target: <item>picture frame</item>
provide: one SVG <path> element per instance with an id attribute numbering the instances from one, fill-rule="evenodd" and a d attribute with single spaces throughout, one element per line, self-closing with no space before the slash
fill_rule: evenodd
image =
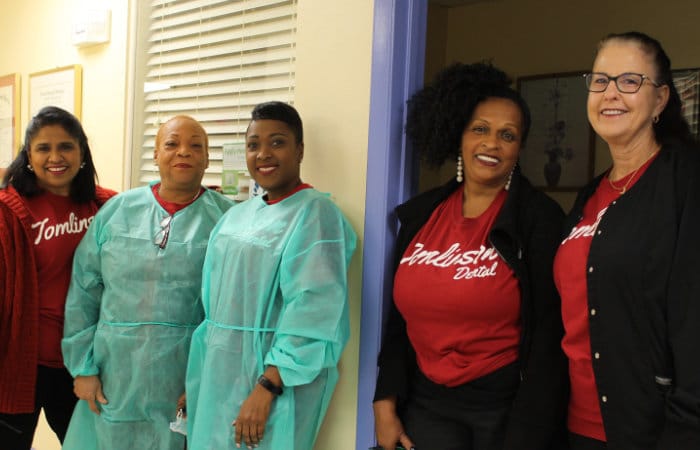
<path id="1" fill-rule="evenodd" d="M 517 78 L 517 89 L 530 108 L 532 120 L 530 131 L 527 141 L 521 150 L 519 161 L 522 172 L 536 187 L 549 191 L 577 191 L 592 179 L 594 169 L 595 135 L 588 121 L 586 107 L 588 94 L 583 77 L 584 71 L 527 76 Z"/>
<path id="2" fill-rule="evenodd" d="M 8 167 L 15 157 L 19 149 L 20 133 L 19 119 L 20 111 L 20 76 L 17 72 L 0 77 L 0 168 Z"/>
<path id="3" fill-rule="evenodd" d="M 691 131 L 695 136 L 700 138 L 700 68 L 694 68 L 690 69 L 672 70 L 673 81 L 681 99 L 683 114 L 689 124 Z"/>
<path id="4" fill-rule="evenodd" d="M 82 67 L 79 65 L 66 66 L 29 74 L 29 118 L 33 117 L 40 109 L 46 106 L 56 106 L 74 114 L 80 121 L 82 110 Z"/>

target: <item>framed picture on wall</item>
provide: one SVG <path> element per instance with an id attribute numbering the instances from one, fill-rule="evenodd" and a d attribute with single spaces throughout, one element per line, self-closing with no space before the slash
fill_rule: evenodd
<path id="1" fill-rule="evenodd" d="M 81 119 L 82 106 L 82 67 L 78 65 L 67 66 L 35 73 L 29 74 L 29 118 L 33 117 L 40 109 L 46 106 L 57 106 L 73 114 L 79 119 Z"/>
<path id="2" fill-rule="evenodd" d="M 690 127 L 693 134 L 700 137 L 700 127 L 699 123 L 700 109 L 700 68 L 673 70 L 672 72 L 674 84 L 678 92 L 682 102 L 683 113 Z"/>
<path id="3" fill-rule="evenodd" d="M 20 105 L 20 77 L 18 73 L 0 76 L 0 168 L 6 168 L 12 161 L 18 150 L 20 135 L 19 123 Z"/>
<path id="4" fill-rule="evenodd" d="M 592 179 L 594 167 L 594 133 L 588 122 L 586 110 L 587 94 L 583 77 L 585 71 L 520 77 L 517 83 L 519 91 L 531 109 L 532 123 L 528 139 L 520 154 L 520 164 L 523 172 L 537 188 L 554 191 L 574 191 L 579 189 Z"/>

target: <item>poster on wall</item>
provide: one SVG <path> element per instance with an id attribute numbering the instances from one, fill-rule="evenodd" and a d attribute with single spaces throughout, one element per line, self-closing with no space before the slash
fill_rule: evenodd
<path id="1" fill-rule="evenodd" d="M 591 179 L 593 174 L 594 133 L 588 122 L 586 110 L 587 92 L 582 72 L 568 72 L 570 73 L 551 74 L 522 77 L 518 79 L 518 89 L 530 108 L 532 120 L 529 137 L 521 151 L 519 160 L 523 174 L 537 187 L 550 191 L 577 191 Z"/>
<path id="2" fill-rule="evenodd" d="M 682 112 L 688 123 L 692 133 L 696 136 L 700 137 L 700 69 L 695 68 L 693 69 L 685 69 L 672 71 L 673 80 L 676 88 L 681 99 L 682 105 Z"/>
<path id="3" fill-rule="evenodd" d="M 46 106 L 57 106 L 70 112 L 80 119 L 82 110 L 82 68 L 79 64 L 29 74 L 29 118 L 33 117 L 40 109 Z"/>
<path id="4" fill-rule="evenodd" d="M 20 90 L 20 79 L 19 74 L 8 74 L 10 75 L 0 76 L 0 168 L 5 168 L 10 164 L 18 150 L 19 142 L 19 126 L 18 122 L 20 107 L 20 102 L 19 98 Z"/>

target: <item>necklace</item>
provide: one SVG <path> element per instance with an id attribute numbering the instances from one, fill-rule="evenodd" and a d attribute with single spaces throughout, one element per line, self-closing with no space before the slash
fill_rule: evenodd
<path id="1" fill-rule="evenodd" d="M 657 149 L 650 154 L 642 164 L 638 167 L 629 175 L 627 180 L 622 187 L 619 187 L 614 184 L 611 178 L 612 169 L 608 174 L 607 179 L 611 188 L 619 192 L 622 196 L 627 190 L 627 189 L 639 170 L 659 151 Z"/>

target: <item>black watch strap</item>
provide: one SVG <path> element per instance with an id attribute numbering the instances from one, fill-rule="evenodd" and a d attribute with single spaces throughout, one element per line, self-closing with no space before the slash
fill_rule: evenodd
<path id="1" fill-rule="evenodd" d="M 267 390 L 277 396 L 282 395 L 283 391 L 281 387 L 274 384 L 267 378 L 261 374 L 257 381 L 258 385 L 259 384 Z"/>

